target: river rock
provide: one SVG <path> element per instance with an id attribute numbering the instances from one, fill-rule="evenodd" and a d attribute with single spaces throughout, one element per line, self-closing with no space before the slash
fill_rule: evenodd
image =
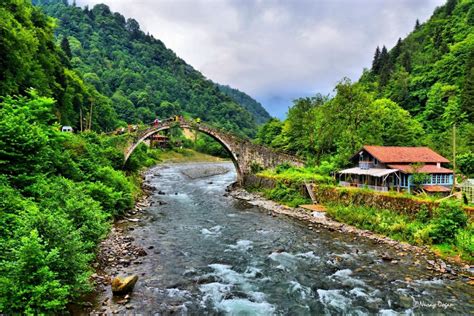
<path id="1" fill-rule="evenodd" d="M 116 295 L 122 295 L 128 293 L 132 291 L 135 285 L 138 280 L 138 276 L 134 275 L 125 278 L 115 277 L 112 282 L 111 286 L 113 294 Z"/>

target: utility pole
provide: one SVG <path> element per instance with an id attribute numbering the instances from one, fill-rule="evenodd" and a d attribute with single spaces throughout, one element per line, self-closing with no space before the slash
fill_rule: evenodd
<path id="1" fill-rule="evenodd" d="M 83 132 L 83 120 L 82 107 L 80 107 L 80 131 Z"/>
<path id="2" fill-rule="evenodd" d="M 451 193 L 452 195 L 455 191 L 456 181 L 456 123 L 454 123 L 453 126 L 453 184 Z"/>
<path id="3" fill-rule="evenodd" d="M 92 125 L 92 118 L 93 104 L 93 100 L 91 100 L 90 110 L 89 117 L 89 126 L 88 128 L 90 132 Z"/>

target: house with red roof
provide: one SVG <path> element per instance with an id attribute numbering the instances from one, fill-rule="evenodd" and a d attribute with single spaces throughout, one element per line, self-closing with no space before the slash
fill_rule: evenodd
<path id="1" fill-rule="evenodd" d="M 427 147 L 407 147 L 385 146 L 365 146 L 350 158 L 353 167 L 339 171 L 340 185 L 346 186 L 365 187 L 379 191 L 399 190 L 405 190 L 409 192 L 414 188 L 413 176 L 415 173 L 426 174 L 426 181 L 422 185 L 423 189 L 429 193 L 448 193 L 453 183 L 453 171 L 442 166 L 450 161 Z"/>

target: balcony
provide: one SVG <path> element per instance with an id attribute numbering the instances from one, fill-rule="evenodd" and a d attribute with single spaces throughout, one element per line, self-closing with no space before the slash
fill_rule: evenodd
<path id="1" fill-rule="evenodd" d="M 374 167 L 374 163 L 371 161 L 359 161 L 359 168 L 362 169 L 369 169 Z"/>
<path id="2" fill-rule="evenodd" d="M 341 186 L 348 187 L 367 188 L 375 191 L 382 192 L 388 192 L 388 187 L 384 186 L 379 186 L 362 184 L 352 183 L 344 181 L 340 181 L 339 184 Z"/>

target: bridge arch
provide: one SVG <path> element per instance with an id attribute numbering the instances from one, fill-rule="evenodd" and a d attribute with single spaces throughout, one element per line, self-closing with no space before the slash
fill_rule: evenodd
<path id="1" fill-rule="evenodd" d="M 222 145 L 225 150 L 229 153 L 232 161 L 235 167 L 237 174 L 237 181 L 240 182 L 243 177 L 244 171 L 242 167 L 239 163 L 239 154 L 226 139 L 218 132 L 213 129 L 201 124 L 194 124 L 186 122 L 165 122 L 156 127 L 149 128 L 140 135 L 133 143 L 133 144 L 126 149 L 125 156 L 124 165 L 137 147 L 141 143 L 146 139 L 151 136 L 161 131 L 168 130 L 176 126 L 177 126 L 183 129 L 185 128 L 195 130 L 203 133 L 208 135 Z"/>

